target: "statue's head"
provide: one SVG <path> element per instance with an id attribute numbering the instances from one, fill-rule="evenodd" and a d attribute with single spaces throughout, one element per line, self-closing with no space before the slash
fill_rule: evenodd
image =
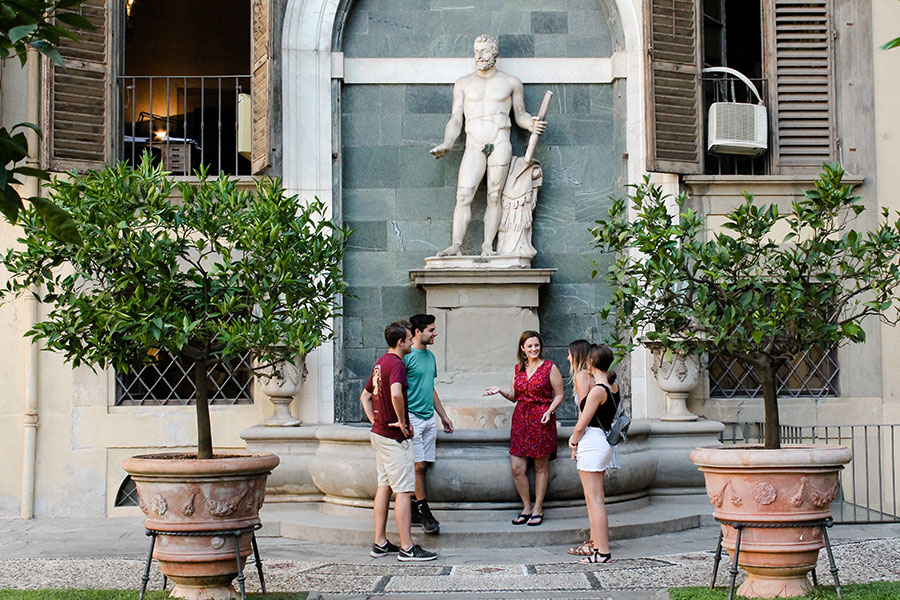
<path id="1" fill-rule="evenodd" d="M 499 56 L 499 47 L 497 39 L 487 34 L 482 34 L 477 37 L 474 42 L 474 56 L 477 70 L 486 71 L 495 66 L 497 57 Z"/>

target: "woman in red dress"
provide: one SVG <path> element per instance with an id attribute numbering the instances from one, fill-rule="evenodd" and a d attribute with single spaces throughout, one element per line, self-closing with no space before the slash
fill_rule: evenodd
<path id="1" fill-rule="evenodd" d="M 555 412 L 562 402 L 564 392 L 563 380 L 559 369 L 542 355 L 542 340 L 538 332 L 527 330 L 520 337 L 518 348 L 518 360 L 509 392 L 496 387 L 487 387 L 484 396 L 499 394 L 516 404 L 512 418 L 510 438 L 511 469 L 515 487 L 522 501 L 523 509 L 511 523 L 539 526 L 543 520 L 543 504 L 549 481 L 549 460 L 555 457 L 558 445 Z M 535 475 L 535 495 L 532 503 L 526 471 L 529 459 L 533 459 Z"/>

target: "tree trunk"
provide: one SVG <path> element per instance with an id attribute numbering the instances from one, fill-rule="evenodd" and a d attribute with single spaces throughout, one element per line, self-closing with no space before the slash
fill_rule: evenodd
<path id="1" fill-rule="evenodd" d="M 780 426 L 777 397 L 777 362 L 768 357 L 764 357 L 762 366 L 758 367 L 763 393 L 765 413 L 765 449 L 780 449 Z"/>
<path id="2" fill-rule="evenodd" d="M 198 430 L 198 459 L 209 459 L 213 458 L 211 433 L 208 398 L 208 378 L 206 360 L 195 360 L 194 365 L 194 376 L 196 391 L 195 399 L 196 403 L 197 424 Z"/>

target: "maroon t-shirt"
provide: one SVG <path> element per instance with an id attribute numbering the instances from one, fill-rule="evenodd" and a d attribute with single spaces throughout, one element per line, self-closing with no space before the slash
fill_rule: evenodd
<path id="1" fill-rule="evenodd" d="M 408 404 L 407 395 L 408 385 L 405 365 L 402 359 L 390 352 L 385 354 L 376 362 L 371 375 L 365 386 L 365 390 L 373 394 L 374 423 L 371 431 L 381 436 L 401 441 L 407 438 L 397 426 L 389 426 L 390 423 L 396 423 L 398 419 L 391 400 L 391 383 L 401 383 L 403 392 L 403 400 L 404 422 L 408 424 Z"/>

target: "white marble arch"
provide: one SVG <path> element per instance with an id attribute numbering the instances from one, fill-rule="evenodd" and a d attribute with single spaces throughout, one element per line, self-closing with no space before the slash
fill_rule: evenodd
<path id="1" fill-rule="evenodd" d="M 288 191 L 303 198 L 317 197 L 330 204 L 333 198 L 332 160 L 341 149 L 333 146 L 332 79 L 342 77 L 343 68 L 338 56 L 333 56 L 332 47 L 337 17 L 344 4 L 353 0 L 287 0 L 282 35 L 283 182 Z M 643 86 L 640 0 L 604 0 L 618 15 L 624 35 L 625 51 L 615 58 L 623 65 L 617 75 L 626 79 L 628 178 L 630 182 L 638 182 L 644 172 L 644 151 Z M 301 397 L 298 415 L 305 423 L 329 423 L 334 421 L 334 343 L 328 343 L 316 351 L 306 360 L 310 375 Z M 634 418 L 656 418 L 661 413 L 656 405 L 648 406 L 648 388 L 649 366 L 645 352 L 637 351 L 632 358 L 632 396 Z"/>

